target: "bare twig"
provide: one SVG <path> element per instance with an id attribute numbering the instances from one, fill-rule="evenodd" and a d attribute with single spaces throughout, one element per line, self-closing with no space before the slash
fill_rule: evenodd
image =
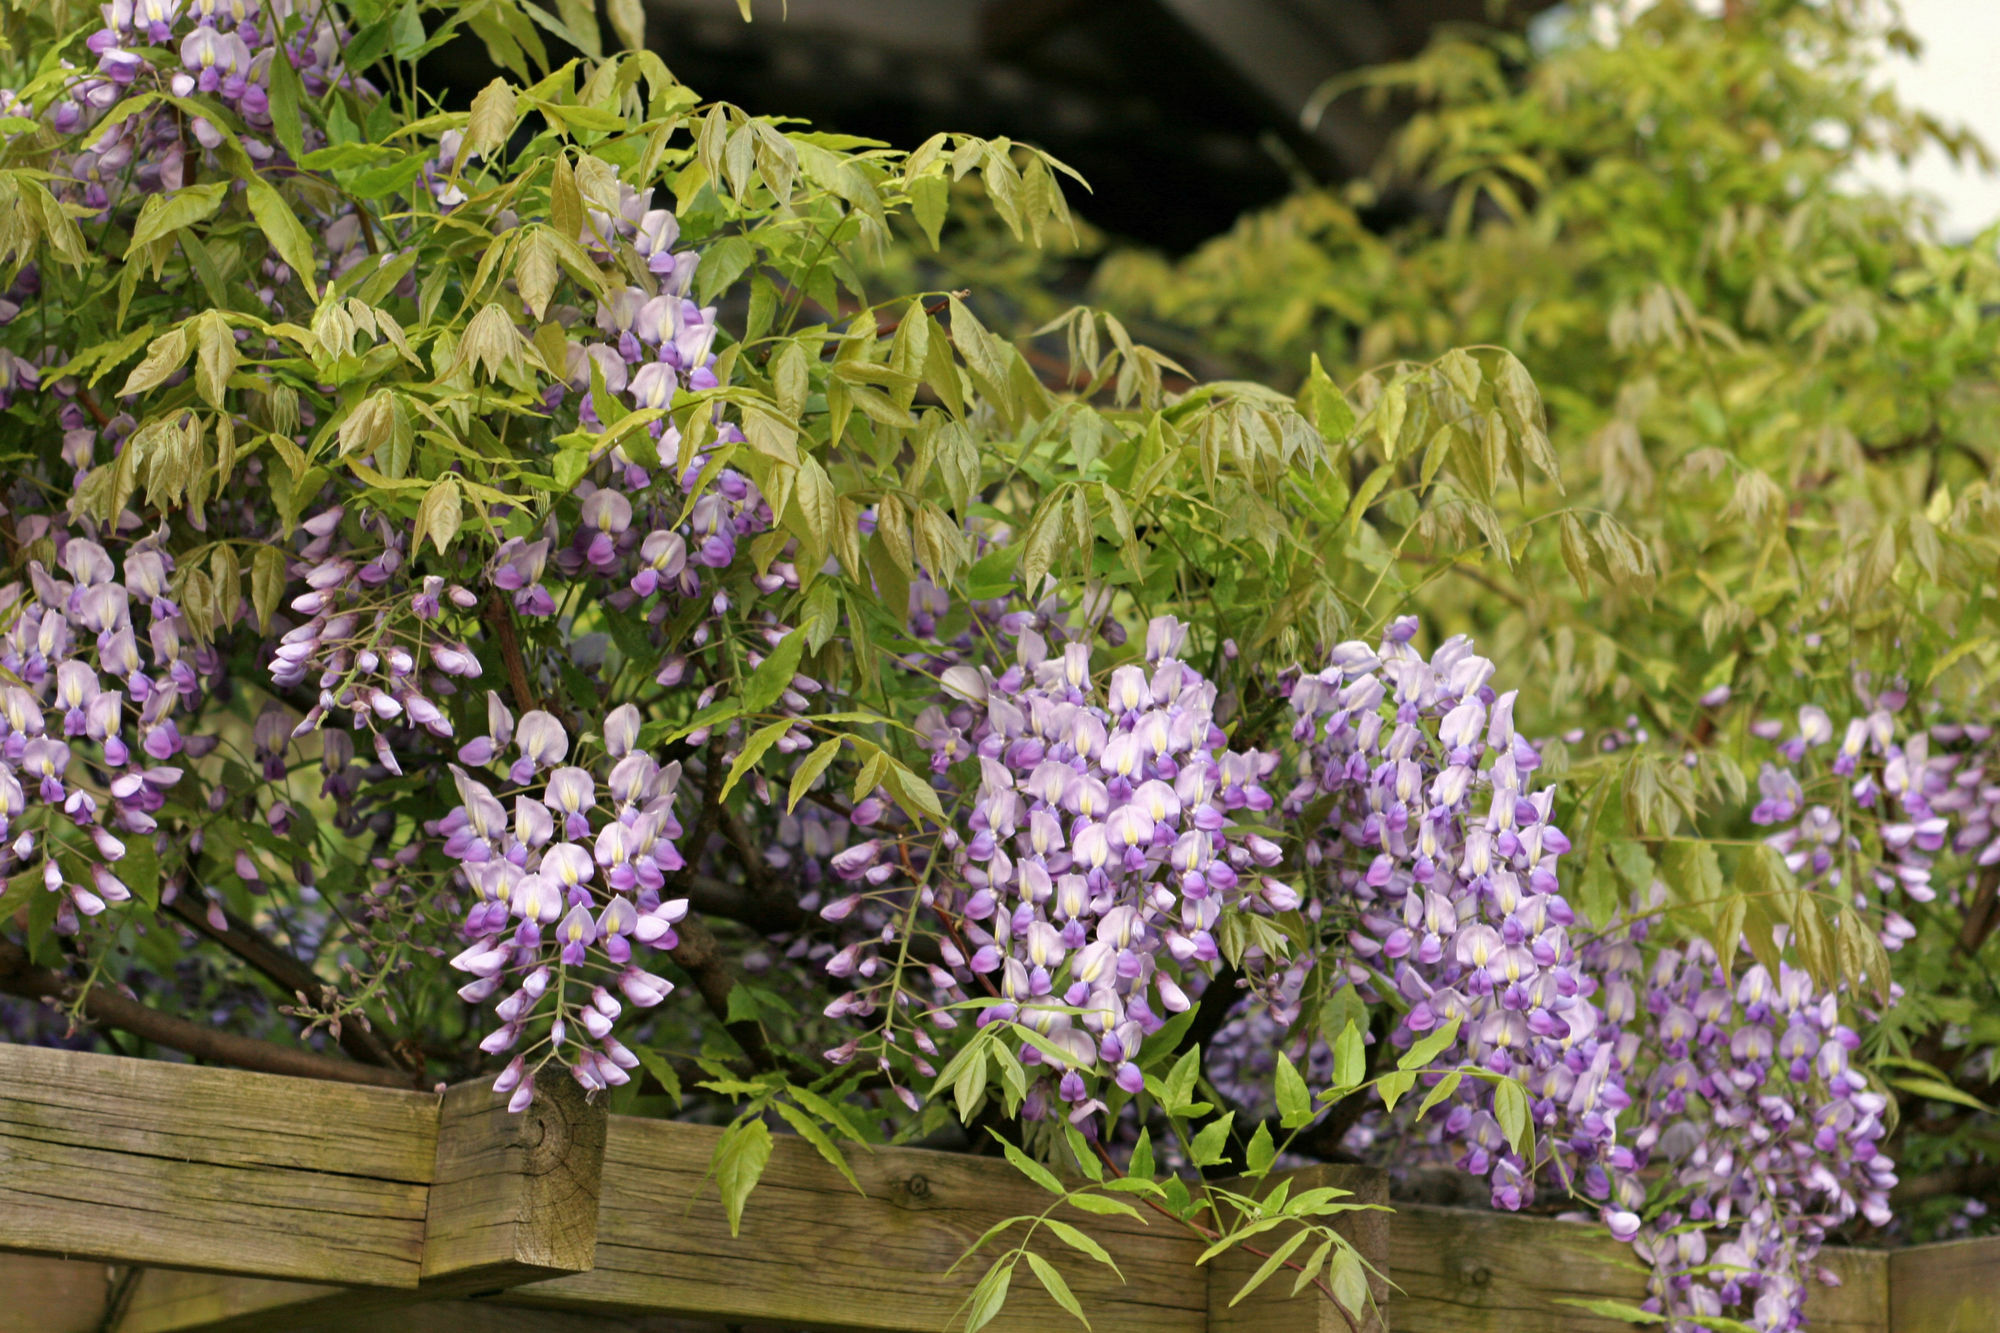
<path id="1" fill-rule="evenodd" d="M 225 911 L 226 930 L 217 930 L 187 895 L 178 896 L 169 910 L 190 927 L 220 945 L 288 994 L 304 994 L 309 1004 L 325 984 L 309 966 L 260 934 L 253 926 Z M 359 1022 L 341 1023 L 338 1042 L 350 1056 L 361 1062 L 410 1073 L 407 1065 L 381 1037 Z"/>
<path id="2" fill-rule="evenodd" d="M 162 1046 L 223 1065 L 284 1075 L 403 1089 L 416 1087 L 416 1080 L 407 1073 L 354 1062 L 210 1028 L 151 1008 L 127 997 L 111 986 L 95 986 L 82 995 L 81 1012 L 86 1021 L 126 1031 Z M 76 981 L 53 970 L 35 965 L 25 950 L 10 941 L 0 939 L 0 992 L 30 999 L 73 1003 L 81 986 Z"/>

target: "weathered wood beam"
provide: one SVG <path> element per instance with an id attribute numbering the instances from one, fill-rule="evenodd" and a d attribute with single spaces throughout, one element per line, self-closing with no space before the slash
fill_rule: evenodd
<path id="1" fill-rule="evenodd" d="M 151 1269 L 141 1277 L 116 1333 L 169 1333 L 193 1329 L 253 1333 L 282 1318 L 285 1328 L 380 1326 L 398 1306 L 461 1295 L 490 1294 L 522 1282 L 590 1269 L 594 1261 L 606 1114 L 565 1077 L 539 1083 L 536 1101 L 522 1114 L 508 1114 L 504 1100 L 482 1084 L 459 1085 L 431 1103 L 437 1116 L 421 1243 L 420 1278 L 414 1291 L 231 1278 Z M 344 1272 L 323 1268 L 313 1276 L 345 1278 Z"/>
<path id="2" fill-rule="evenodd" d="M 341 1279 L 376 1286 L 414 1288 L 420 1277 L 428 1190 L 437 1144 L 437 1099 L 430 1095 L 234 1071 L 10 1045 L 0 1051 L 0 1249 L 144 1265 L 164 1265 L 272 1277 Z"/>
<path id="3" fill-rule="evenodd" d="M 846 1155 L 866 1195 L 857 1193 L 801 1139 L 781 1135 L 734 1239 L 707 1171 L 719 1128 L 614 1116 L 607 1141 L 596 1267 L 590 1272 L 514 1288 L 503 1300 L 562 1308 L 658 1313 L 814 1329 L 930 1333 L 945 1327 L 986 1267 L 978 1260 L 945 1277 L 968 1245 L 997 1220 L 1045 1210 L 1051 1197 L 997 1160 L 912 1149 L 850 1150 Z M 1144 1223 L 1065 1210 L 1066 1219 L 1084 1227 L 1115 1256 L 1126 1282 L 1044 1234 L 1035 1249 L 1062 1271 L 1100 1333 L 1198 1333 L 1206 1327 L 1207 1291 L 1192 1263 L 1203 1244 L 1160 1217 Z M 1040 1292 L 1024 1264 L 1015 1277 L 1007 1311 L 992 1328 L 1001 1333 L 1049 1330 L 1072 1320 Z"/>
<path id="4" fill-rule="evenodd" d="M 2000 1238 L 1989 1237 L 1913 1247 L 1888 1254 L 1889 1298 L 1889 1327 L 1896 1333 L 2000 1333 Z"/>
<path id="5" fill-rule="evenodd" d="M 1645 1298 L 1645 1274 L 1629 1248 L 1588 1224 L 1494 1212 L 1400 1204 L 1390 1230 L 1390 1273 L 1399 1290 L 1390 1303 L 1390 1324 L 1395 1333 L 1631 1333 L 1631 1325 L 1590 1314 L 1565 1300 L 1612 1299 L 1635 1303 Z M 1881 1250 L 1827 1249 L 1818 1262 L 1841 1279 L 1840 1287 L 1811 1286 L 1806 1311 L 1815 1333 L 1880 1333 L 1889 1326 L 1889 1255 Z"/>

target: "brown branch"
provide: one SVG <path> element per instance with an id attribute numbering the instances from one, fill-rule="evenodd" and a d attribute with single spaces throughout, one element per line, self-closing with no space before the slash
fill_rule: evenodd
<path id="1" fill-rule="evenodd" d="M 1211 979 L 1196 1003 L 1195 1016 L 1176 1045 L 1177 1054 L 1198 1046 L 1207 1046 L 1223 1025 L 1236 1002 L 1248 993 L 1238 985 L 1242 975 L 1236 967 L 1226 964 Z"/>
<path id="2" fill-rule="evenodd" d="M 675 926 L 680 941 L 668 955 L 690 975 L 705 1004 L 760 1071 L 770 1071 L 779 1068 L 780 1060 L 769 1044 L 759 1022 L 745 1019 L 729 1020 L 730 998 L 737 982 L 719 942 L 706 925 L 690 917 Z"/>
<path id="3" fill-rule="evenodd" d="M 723 836 L 735 851 L 749 880 L 752 891 L 761 898 L 777 900 L 782 897 L 779 883 L 747 828 L 736 814 L 724 808 L 718 808 L 717 816 Z"/>
<path id="4" fill-rule="evenodd" d="M 223 947 L 288 994 L 298 995 L 309 1005 L 326 984 L 308 965 L 259 934 L 254 927 L 224 910 L 226 929 L 218 931 L 187 894 L 177 896 L 169 910 L 192 928 Z M 341 1023 L 338 1044 L 353 1058 L 364 1063 L 415 1074 L 388 1043 L 360 1022 Z"/>
<path id="5" fill-rule="evenodd" d="M 690 975 L 705 1004 L 760 1071 L 778 1069 L 779 1060 L 766 1039 L 760 1023 L 750 1020 L 730 1021 L 730 999 L 736 981 L 718 940 L 703 922 L 690 916 L 675 927 L 680 941 L 668 955 Z M 688 865 L 677 875 L 678 887 L 685 887 L 696 878 L 693 867 L 704 852 L 721 814 L 723 736 L 715 735 L 707 748 L 701 807 L 686 845 Z"/>
<path id="6" fill-rule="evenodd" d="M 402 1089 L 418 1086 L 411 1075 L 206 1027 L 141 1004 L 108 985 L 98 985 L 81 995 L 81 1015 L 89 1022 L 115 1028 L 193 1057 L 235 1067 L 283 1075 Z M 0 992 L 28 999 L 73 1003 L 82 987 L 73 979 L 34 964 L 25 950 L 8 940 L 0 939 Z"/>
<path id="7" fill-rule="evenodd" d="M 100 429 L 108 426 L 110 419 L 88 389 L 79 387 L 76 394 L 76 399 L 86 410 Z"/>
<path id="8" fill-rule="evenodd" d="M 503 594 L 495 590 L 485 605 L 486 618 L 500 649 L 504 667 L 517 710 L 523 713 L 541 708 L 529 674 L 511 607 Z"/>
<path id="9" fill-rule="evenodd" d="M 1962 956 L 1971 957 L 1977 954 L 2000 924 L 2000 863 L 1984 870 L 1964 911 L 1964 919 L 1953 951 Z"/>

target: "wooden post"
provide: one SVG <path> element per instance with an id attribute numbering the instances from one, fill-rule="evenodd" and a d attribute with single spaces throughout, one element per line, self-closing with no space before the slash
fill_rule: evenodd
<path id="1" fill-rule="evenodd" d="M 591 1105 L 574 1081 L 561 1073 L 539 1081 L 535 1101 L 523 1114 L 508 1113 L 504 1099 L 482 1083 L 461 1085 L 447 1092 L 441 1110 L 437 1156 L 428 1205 L 422 1272 L 426 1290 L 473 1292 L 511 1287 L 524 1281 L 590 1270 L 594 1266 L 607 1115 L 602 1103 Z"/>
<path id="2" fill-rule="evenodd" d="M 113 1267 L 102 1263 L 65 1261 L 35 1256 L 0 1254 L 0 1333 L 98 1333 L 111 1294 Z"/>
<path id="3" fill-rule="evenodd" d="M 1208 1333 L 1386 1333 L 1385 1309 L 1391 1293 L 1385 1279 L 1370 1277 L 1374 1307 L 1352 1320 L 1321 1294 L 1311 1289 L 1291 1297 L 1296 1274 L 1282 1269 L 1234 1307 L 1229 1302 L 1264 1261 L 1245 1252 L 1232 1249 L 1208 1263 Z M 1349 1190 L 1355 1203 L 1388 1204 L 1387 1179 L 1380 1171 L 1354 1166 L 1313 1166 L 1288 1173 L 1294 1192 L 1325 1186 Z M 1371 1263 L 1386 1273 L 1390 1238 L 1390 1213 L 1370 1211 L 1347 1214 L 1336 1221 L 1334 1230 L 1351 1241 Z M 1282 1227 L 1257 1238 L 1257 1245 L 1268 1252 L 1292 1234 Z M 1311 1253 L 1310 1242 L 1294 1255 L 1301 1260 Z M 1275 1178 L 1259 1191 L 1259 1197 L 1277 1182 Z"/>

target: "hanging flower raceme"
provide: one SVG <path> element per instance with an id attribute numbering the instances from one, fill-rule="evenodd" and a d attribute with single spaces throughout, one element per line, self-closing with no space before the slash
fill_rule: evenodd
<path id="1" fill-rule="evenodd" d="M 1824 708 L 1809 704 L 1798 711 L 1798 730 L 1777 744 L 1778 759 L 1762 765 L 1752 823 L 1779 828 L 1765 840 L 1783 855 L 1788 868 L 1801 885 L 1844 901 L 1877 920 L 1880 941 L 1886 950 L 1898 950 L 1916 931 L 1899 909 L 1907 900 L 1926 904 L 1937 896 L 1932 881 L 1935 858 L 1953 839 L 1953 815 L 1967 814 L 1978 824 L 1982 766 L 1975 757 L 1932 752 L 1932 735 L 1920 729 L 1911 734 L 1903 717 L 1906 693 L 1895 686 L 1872 695 L 1863 685 L 1858 691 L 1864 711 L 1847 722 L 1835 744 L 1836 727 Z M 1752 733 L 1775 742 L 1784 732 L 1778 722 L 1754 722 Z M 1965 852 L 1982 842 L 1977 826 L 1957 839 Z M 1944 728 L 1953 742 L 1963 738 L 1963 729 Z"/>
<path id="2" fill-rule="evenodd" d="M 470 944 L 450 962 L 475 978 L 459 991 L 471 1003 L 494 999 L 500 1024 L 480 1045 L 491 1054 L 521 1048 L 494 1084 L 518 1111 L 532 1099 L 535 1073 L 552 1060 L 562 1061 L 583 1088 L 594 1090 L 627 1082 L 638 1060 L 611 1032 L 625 1004 L 650 1009 L 671 993 L 673 983 L 647 970 L 635 946 L 665 950 L 679 943 L 673 926 L 686 915 L 686 899 L 665 897 L 669 876 L 685 864 L 675 842 L 683 832 L 672 812 L 680 765 L 661 765 L 636 746 L 640 717 L 630 704 L 611 711 L 602 724 L 603 751 L 589 767 L 573 763 L 567 731 L 548 712 L 530 711 L 516 721 L 496 696 L 489 696 L 490 733 L 463 746 L 459 755 L 468 767 L 490 767 L 502 774 L 490 785 L 452 766 L 461 804 L 426 831 L 440 840 L 474 899 L 462 929 Z"/>
<path id="3" fill-rule="evenodd" d="M 1698 940 L 1659 950 L 1645 976 L 1645 1013 L 1639 1021 L 1651 1067 L 1642 1087 L 1634 1157 L 1616 1184 L 1629 1209 L 1645 1196 L 1636 1173 L 1650 1166 L 1668 1172 L 1669 1203 L 1639 1227 L 1633 1216 L 1637 1250 L 1654 1268 L 1649 1309 L 1668 1316 L 1670 1333 L 1695 1333 L 1688 1316 L 1743 1318 L 1762 1333 L 1798 1328 L 1803 1320 L 1806 1276 L 1829 1230 L 1858 1215 L 1879 1226 L 1887 1222 L 1895 1166 L 1880 1150 L 1889 1102 L 1851 1065 L 1860 1037 L 1840 1020 L 1837 994 L 1818 989 L 1804 972 L 1781 962 L 1777 976 L 1741 955 L 1734 969 L 1722 967 L 1711 945 Z M 1637 980 L 1638 953 L 1626 951 L 1616 983 L 1628 994 Z"/>
<path id="4" fill-rule="evenodd" d="M 468 591 L 433 577 L 412 598 L 403 579 L 405 533 L 381 516 L 343 527 L 345 512 L 337 505 L 309 518 L 301 525 L 305 540 L 294 566 L 307 588 L 289 606 L 305 620 L 282 634 L 269 664 L 273 684 L 283 691 L 310 682 L 318 690 L 316 701 L 295 728 L 298 737 L 321 727 L 328 717 L 346 713 L 354 730 L 371 733 L 377 759 L 392 773 L 402 772 L 385 725 L 416 727 L 443 741 L 454 732 L 436 697 L 454 689 L 453 681 L 479 678 L 481 663 L 465 644 L 436 632 L 446 604 L 462 612 L 477 604 Z M 356 546 L 371 539 L 378 547 L 364 559 Z"/>
<path id="5" fill-rule="evenodd" d="M 1236 816 L 1272 807 L 1261 780 L 1277 765 L 1274 754 L 1232 752 L 1214 719 L 1215 688 L 1179 656 L 1186 628 L 1162 619 L 1150 628 L 1146 664 L 1117 667 L 1101 695 L 1091 673 L 1088 646 L 1073 641 L 1054 657 L 1034 630 L 1019 631 L 1015 664 L 999 676 L 961 664 L 942 676 L 953 705 L 931 709 L 919 722 L 941 773 L 960 761 L 976 762 L 979 774 L 952 884 L 935 886 L 930 904 L 946 927 L 945 959 L 957 976 L 947 993 L 963 996 L 968 985 L 990 990 L 998 1002 L 981 1010 L 981 1024 L 1012 1019 L 1028 1025 L 1066 1055 L 1057 1061 L 1033 1044 L 1021 1046 L 1022 1063 L 1046 1072 L 1029 1090 L 1025 1113 L 1036 1119 L 1060 1104 L 1075 1123 L 1087 1123 L 1105 1108 L 1092 1086 L 1100 1066 L 1128 1093 L 1139 1089 L 1138 1046 L 1169 1014 L 1189 1008 L 1188 977 L 1213 970 L 1221 954 L 1215 933 L 1225 909 L 1290 910 L 1297 891 L 1264 873 L 1278 858 L 1276 846 L 1236 828 Z M 836 871 L 852 881 L 894 871 L 865 842 L 834 858 Z"/>
<path id="6" fill-rule="evenodd" d="M 0 873 L 12 875 L 39 865 L 45 889 L 60 894 L 55 928 L 75 934 L 80 921 L 132 896 L 116 870 L 131 837 L 154 837 L 166 794 L 183 776 L 179 761 L 214 748 L 214 736 L 184 737 L 176 721 L 193 710 L 220 664 L 212 650 L 197 650 L 167 585 L 174 561 L 152 537 L 122 547 L 118 561 L 97 542 L 70 532 L 41 515 L 19 520 L 13 536 L 24 547 L 47 541 L 54 549 L 55 569 L 31 559 L 29 584 L 0 589 L 11 620 L 0 642 L 0 666 L 17 682 L 0 687 Z"/>
<path id="7" fill-rule="evenodd" d="M 1456 1019 L 1456 1037 L 1433 1061 L 1436 1070 L 1469 1064 L 1523 1081 L 1532 1098 L 1530 1115 L 1565 1182 L 1614 1151 L 1618 1113 L 1630 1102 L 1621 1085 L 1626 1059 L 1603 1029 L 1603 1015 L 1568 935 L 1575 916 L 1559 888 L 1558 860 L 1570 843 L 1551 819 L 1553 790 L 1530 790 L 1540 756 L 1513 728 L 1514 692 L 1496 693 L 1489 684 L 1495 668 L 1461 636 L 1445 641 L 1427 661 L 1411 647 L 1417 623 L 1407 618 L 1394 624 L 1377 650 L 1355 641 L 1338 646 L 1324 669 L 1289 681 L 1299 779 L 1283 800 L 1287 815 L 1325 810 L 1304 850 L 1321 890 L 1309 911 L 1348 917 L 1346 976 L 1372 1002 L 1394 992 L 1406 1006 L 1390 1038 L 1399 1048 Z M 1517 1209 L 1532 1197 L 1536 1163 L 1515 1150 L 1494 1114 L 1492 1083 L 1463 1078 L 1443 1110 L 1442 1135 L 1463 1168 L 1490 1179 L 1496 1206 Z"/>

